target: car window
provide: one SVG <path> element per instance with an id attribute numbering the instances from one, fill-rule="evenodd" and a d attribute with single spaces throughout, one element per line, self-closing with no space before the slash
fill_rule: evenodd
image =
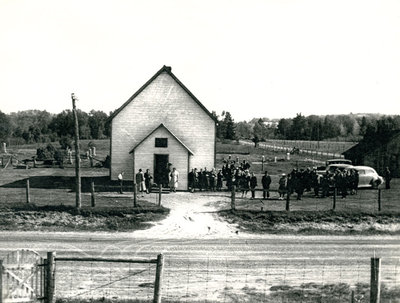
<path id="1" fill-rule="evenodd" d="M 366 173 L 365 170 L 358 170 L 359 175 L 364 175 Z"/>
<path id="2" fill-rule="evenodd" d="M 351 165 L 353 163 L 351 162 L 353 161 L 344 159 L 340 159 L 338 160 L 327 160 L 326 162 L 328 165 L 333 164 L 347 164 Z"/>

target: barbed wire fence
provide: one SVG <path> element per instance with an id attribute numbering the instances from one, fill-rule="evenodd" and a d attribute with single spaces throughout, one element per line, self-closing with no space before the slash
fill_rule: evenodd
<path id="1" fill-rule="evenodd" d="M 123 299 L 144 299 L 151 300 L 153 295 L 155 270 L 154 266 L 139 264 L 124 264 L 101 262 L 85 262 L 87 263 L 69 261 L 65 262 L 57 261 L 57 272 L 56 281 L 57 297 L 63 298 L 78 299 L 86 298 L 95 299 L 100 299 L 105 298 L 112 299 L 116 298 Z"/>
<path id="2" fill-rule="evenodd" d="M 362 212 L 372 212 L 376 213 L 383 212 L 396 212 L 400 211 L 398 202 L 397 191 L 393 190 L 379 189 L 360 189 L 354 194 L 348 193 L 344 199 L 337 190 L 336 194 L 331 190 L 328 197 L 315 196 L 314 191 L 305 191 L 302 196 L 301 200 L 297 200 L 297 194 L 294 192 L 290 194 L 290 211 L 329 211 L 327 210 Z M 49 191 L 43 188 L 29 187 L 28 178 L 19 184 L 9 188 L 5 187 L 1 187 L 1 193 L 0 202 L 11 205 L 17 203 L 33 203 L 39 206 L 54 205 L 54 200 L 66 206 L 73 205 L 74 192 L 66 188 L 52 189 Z M 251 191 L 246 188 L 244 196 L 240 187 L 235 189 L 235 201 L 236 209 L 267 211 L 281 211 L 286 209 L 287 192 L 285 192 L 285 197 L 280 200 L 278 189 L 273 187 L 269 190 L 270 194 L 269 198 L 263 198 L 263 189 L 258 186 L 255 192 L 255 198 L 251 199 Z M 120 194 L 116 186 L 107 188 L 103 185 L 95 186 L 95 190 L 91 193 L 88 189 L 82 193 L 82 205 L 87 206 L 122 207 L 131 208 L 133 204 L 133 194 L 132 187 L 128 186 L 124 187 L 124 193 Z M 139 202 L 144 200 L 155 207 L 162 205 L 164 195 L 169 193 L 165 188 L 160 193 L 158 188 L 153 188 L 152 192 L 148 194 L 138 195 Z M 223 200 L 230 200 L 233 192 L 225 189 L 221 191 L 212 192 L 203 190 L 202 194 L 209 194 L 220 195 Z M 396 188 L 398 179 L 391 181 Z M 46 190 L 46 196 L 42 193 Z M 228 202 L 225 208 L 229 208 Z M 195 194 L 199 193 L 197 188 Z"/>
<path id="3" fill-rule="evenodd" d="M 171 259 L 166 256 L 162 288 L 162 302 L 326 302 L 370 302 L 372 264 L 369 259 L 342 258 L 334 259 L 303 258 L 289 259 L 273 258 L 265 259 L 261 257 L 251 261 L 239 258 L 230 258 L 206 256 L 202 257 Z M 57 261 L 56 272 L 56 298 L 63 298 L 83 300 L 137 300 L 137 302 L 153 302 L 155 267 L 148 264 L 121 264 L 113 263 Z M 383 258 L 380 269 L 380 295 L 382 303 L 395 302 L 400 301 L 400 265 L 398 258 Z"/>
<path id="4" fill-rule="evenodd" d="M 156 259 L 125 259 L 64 257 L 56 258 L 54 252 L 49 252 L 46 263 L 48 268 L 47 272 L 46 285 L 47 293 L 45 301 L 49 303 L 55 302 L 55 298 L 72 300 L 72 302 L 90 299 L 92 301 L 97 300 L 101 301 L 118 299 L 121 300 L 142 300 L 150 302 L 161 303 L 161 287 L 164 263 L 164 258 L 162 254 L 158 255 Z"/>
<path id="5" fill-rule="evenodd" d="M 381 213 L 397 212 L 400 210 L 396 198 L 393 193 L 387 190 L 375 189 L 360 189 L 352 195 L 349 191 L 344 199 L 337 191 L 332 190 L 327 197 L 316 196 L 313 190 L 304 192 L 300 199 L 297 199 L 297 193 L 291 192 L 288 199 L 288 191 L 284 191 L 284 196 L 281 198 L 277 189 L 269 189 L 270 198 L 263 198 L 263 190 L 258 187 L 255 191 L 255 198 L 251 198 L 251 190 L 247 188 L 243 189 L 238 187 L 229 191 L 223 191 L 218 193 L 227 200 L 234 199 L 234 203 L 229 206 L 238 210 L 265 211 L 283 211 L 287 210 L 294 211 L 330 211 L 330 210 L 361 213 Z M 225 208 L 229 208 L 228 204 Z M 289 209 L 286 208 L 289 204 Z"/>
<path id="6" fill-rule="evenodd" d="M 286 153 L 289 153 L 295 149 L 301 154 L 326 158 L 332 157 L 339 158 L 343 158 L 342 152 L 346 151 L 348 149 L 356 144 L 352 142 L 341 142 L 319 141 L 312 141 L 290 140 L 267 140 L 264 142 L 260 142 L 256 145 L 260 148 L 273 151 L 282 151 Z M 243 140 L 239 140 L 240 144 L 250 146 L 254 146 L 254 143 L 249 141 Z"/>

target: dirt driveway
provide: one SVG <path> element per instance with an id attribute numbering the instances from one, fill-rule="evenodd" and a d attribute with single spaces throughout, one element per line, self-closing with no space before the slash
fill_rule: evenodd
<path id="1" fill-rule="evenodd" d="M 220 218 L 216 212 L 221 209 L 226 209 L 230 207 L 230 198 L 227 192 L 220 193 L 216 192 L 198 193 L 177 192 L 177 193 L 164 194 L 162 197 L 162 205 L 171 209 L 170 215 L 164 220 L 157 223 L 149 229 L 136 231 L 132 234 L 136 237 L 155 238 L 173 238 L 177 239 L 186 238 L 198 239 L 207 238 L 228 238 L 242 236 L 246 236 L 242 233 L 237 233 L 238 229 L 236 225 L 230 224 Z M 144 197 L 150 201 L 156 199 L 156 194 L 152 194 Z"/>

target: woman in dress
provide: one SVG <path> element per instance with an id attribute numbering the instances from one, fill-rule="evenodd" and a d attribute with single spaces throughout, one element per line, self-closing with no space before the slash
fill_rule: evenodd
<path id="1" fill-rule="evenodd" d="M 175 167 L 174 167 L 170 175 L 170 189 L 171 191 L 176 192 L 177 186 L 178 188 L 179 174 Z"/>

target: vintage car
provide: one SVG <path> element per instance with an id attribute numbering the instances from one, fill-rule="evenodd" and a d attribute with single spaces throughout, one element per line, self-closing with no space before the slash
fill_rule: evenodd
<path id="1" fill-rule="evenodd" d="M 340 158 L 341 159 L 332 159 L 326 160 L 326 166 L 328 166 L 332 164 L 345 164 L 352 165 L 352 161 L 348 159 L 344 159 Z"/>
<path id="2" fill-rule="evenodd" d="M 328 166 L 336 164 L 341 164 L 352 165 L 352 161 L 347 159 L 340 158 L 338 159 L 332 159 L 326 160 L 325 165 L 326 166 L 317 166 L 313 168 L 317 171 L 317 174 L 322 175 L 326 174 L 326 172 L 328 168 Z M 334 170 L 333 169 L 332 167 L 330 171 Z"/>
<path id="3" fill-rule="evenodd" d="M 341 171 L 344 171 L 342 170 L 353 168 L 353 166 L 348 164 L 338 163 L 340 164 L 331 164 L 326 167 L 324 171 L 322 171 L 321 175 L 324 175 L 328 173 L 332 173 L 333 174 L 337 169 Z"/>
<path id="4" fill-rule="evenodd" d="M 358 171 L 359 175 L 359 182 L 358 187 L 360 188 L 364 188 L 369 187 L 376 188 L 383 183 L 384 183 L 384 181 L 383 177 L 379 176 L 377 172 L 371 167 L 365 166 L 353 166 L 352 168 Z"/>

